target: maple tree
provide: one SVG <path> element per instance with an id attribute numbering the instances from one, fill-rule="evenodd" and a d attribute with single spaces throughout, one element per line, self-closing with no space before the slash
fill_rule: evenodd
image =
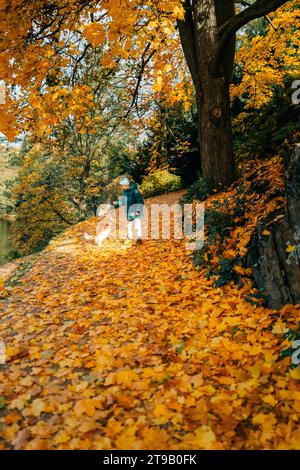
<path id="1" fill-rule="evenodd" d="M 296 25 L 300 18 L 300 8 L 298 2 L 295 1 L 283 6 L 280 11 L 270 16 L 270 21 L 262 31 L 253 37 L 250 29 L 249 33 L 239 36 L 240 45 L 236 57 L 236 66 L 241 70 L 242 78 L 238 84 L 231 86 L 231 98 L 239 97 L 243 97 L 245 101 L 245 105 L 244 110 L 253 109 L 258 109 L 270 103 L 276 89 L 277 88 L 285 89 L 287 80 L 292 81 L 298 78 L 300 68 L 300 64 L 298 51 L 300 44 L 300 36 L 299 31 Z M 239 117 L 243 119 L 243 115 Z"/>
<path id="2" fill-rule="evenodd" d="M 238 46 L 236 58 L 233 82 L 230 91 L 232 103 L 233 125 L 233 140 L 236 159 L 269 158 L 276 154 L 284 156 L 299 139 L 299 107 L 292 102 L 293 85 L 299 76 L 299 58 L 298 51 L 300 38 L 297 26 L 300 16 L 299 2 L 294 1 L 287 4 L 266 18 L 260 19 L 247 26 L 241 34 L 237 36 Z"/>
<path id="3" fill-rule="evenodd" d="M 128 129 L 128 124 L 124 119 L 124 97 L 127 93 L 125 85 L 120 84 L 120 76 L 98 65 L 101 48 L 86 51 L 84 60 L 68 69 L 68 73 L 72 75 L 73 85 L 71 91 L 64 87 L 52 86 L 51 93 L 31 96 L 35 111 L 27 116 L 27 125 L 33 128 L 26 138 L 20 153 L 21 164 L 19 177 L 14 183 L 11 193 L 17 202 L 15 209 L 17 219 L 12 229 L 11 237 L 14 248 L 20 253 L 27 254 L 46 245 L 50 238 L 68 226 L 76 223 L 95 211 L 103 195 L 103 187 L 119 173 L 122 159 L 128 163 L 128 148 L 131 138 L 126 138 L 126 150 L 123 138 Z M 61 79 L 68 80 L 68 76 Z"/>
<path id="4" fill-rule="evenodd" d="M 161 2 L 156 0 L 138 1 L 120 0 L 94 1 L 84 0 L 60 1 L 51 3 L 40 1 L 33 4 L 21 0 L 13 3 L 2 0 L 0 6 L 0 29 L 4 32 L 0 47 L 0 76 L 8 86 L 8 98 L 1 112 L 2 131 L 11 137 L 17 133 L 17 123 L 24 126 L 31 107 L 35 106 L 34 100 L 50 89 L 60 86 L 63 71 L 67 69 L 72 53 L 76 55 L 76 63 L 80 62 L 89 46 L 105 45 L 105 52 L 100 63 L 107 68 L 123 67 L 125 62 L 138 62 L 137 79 L 131 82 L 132 100 L 130 110 L 136 105 L 143 76 L 147 72 L 152 79 L 155 92 L 160 93 L 169 91 L 175 100 L 183 95 L 189 80 L 181 65 L 180 42 L 195 86 L 199 116 L 199 135 L 203 174 L 205 178 L 212 179 L 228 185 L 235 177 L 231 138 L 231 128 L 228 91 L 232 72 L 234 53 L 234 36 L 236 31 L 253 19 L 266 15 L 280 7 L 289 0 L 258 0 L 248 3 L 235 15 L 234 3 L 246 4 L 229 0 L 199 0 L 189 1 L 172 0 Z M 20 113 L 19 101 L 22 97 L 24 113 Z M 45 127 L 52 122 L 44 120 Z M 178 26 L 180 39 L 175 32 Z"/>

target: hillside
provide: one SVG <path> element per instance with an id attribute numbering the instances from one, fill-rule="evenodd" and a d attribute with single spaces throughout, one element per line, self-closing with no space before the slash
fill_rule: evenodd
<path id="1" fill-rule="evenodd" d="M 38 255 L 32 267 L 8 290 L 2 289 L 0 334 L 6 346 L 6 364 L 1 366 L 0 416 L 2 421 L 0 447 L 20 449 L 300 449 L 300 437 L 297 414 L 300 409 L 299 370 L 290 368 L 290 357 L 279 361 L 279 353 L 283 347 L 282 332 L 298 323 L 299 308 L 287 305 L 279 312 L 245 301 L 245 293 L 250 286 L 241 287 L 231 282 L 217 288 L 201 268 L 195 269 L 183 243 L 177 240 L 145 240 L 141 247 L 127 247 L 118 240 L 107 240 L 101 249 L 83 240 L 83 232 L 93 233 L 97 219 L 93 217 L 67 230 Z M 181 193 L 172 193 L 146 202 L 176 203 Z"/>

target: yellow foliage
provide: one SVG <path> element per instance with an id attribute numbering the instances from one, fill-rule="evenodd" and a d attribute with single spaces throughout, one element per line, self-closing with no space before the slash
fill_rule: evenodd
<path id="1" fill-rule="evenodd" d="M 299 29 L 295 26 L 299 20 L 300 10 L 299 3 L 295 0 L 288 2 L 276 11 L 270 15 L 272 23 L 267 26 L 267 33 L 263 36 L 256 36 L 250 40 L 244 36 L 239 37 L 242 43 L 241 48 L 237 51 L 236 61 L 243 71 L 243 77 L 241 81 L 238 85 L 231 85 L 231 98 L 238 96 L 248 95 L 246 108 L 258 108 L 269 103 L 273 95 L 273 90 L 275 85 L 284 87 L 284 79 L 288 76 L 298 79 L 300 68 L 300 64 L 298 51 L 300 46 L 300 40 Z"/>

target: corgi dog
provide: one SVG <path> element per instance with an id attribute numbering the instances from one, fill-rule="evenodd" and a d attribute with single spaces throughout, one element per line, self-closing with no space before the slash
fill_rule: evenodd
<path id="1" fill-rule="evenodd" d="M 95 241 L 99 248 L 101 246 L 104 240 L 108 237 L 111 232 L 111 220 L 109 212 L 111 208 L 111 204 L 106 204 L 108 205 L 98 207 L 96 215 L 100 218 L 96 228 L 96 235 L 91 235 L 84 233 L 85 240 L 90 241 Z"/>

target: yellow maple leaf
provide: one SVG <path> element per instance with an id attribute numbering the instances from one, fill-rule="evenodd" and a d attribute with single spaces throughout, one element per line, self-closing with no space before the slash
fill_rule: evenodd
<path id="1" fill-rule="evenodd" d="M 61 430 L 63 431 L 59 431 L 55 436 L 53 440 L 54 445 L 58 445 L 66 442 L 70 440 L 70 436 L 65 432 L 67 431 Z"/>
<path id="2" fill-rule="evenodd" d="M 298 380 L 300 380 L 300 366 L 299 366 L 291 370 L 290 371 L 290 375 L 293 379 Z"/>
<path id="3" fill-rule="evenodd" d="M 256 415 L 252 418 L 252 423 L 255 424 L 264 424 L 268 419 L 268 415 L 266 414 L 260 413 Z"/>
<path id="4" fill-rule="evenodd" d="M 208 450 L 212 449 L 214 444 L 216 441 L 216 437 L 213 431 L 210 426 L 204 425 L 202 425 L 202 426 L 195 430 L 192 436 L 188 438 L 185 440 L 185 444 L 189 444 L 188 445 L 193 447 L 193 449 L 201 449 Z"/>
<path id="5" fill-rule="evenodd" d="M 173 11 L 175 16 L 180 20 L 184 20 L 185 14 L 185 12 L 183 6 L 175 6 L 174 10 Z"/>
<path id="6" fill-rule="evenodd" d="M 295 250 L 296 246 L 294 245 L 289 244 L 286 248 L 286 252 L 289 253 L 293 252 Z"/>
<path id="7" fill-rule="evenodd" d="M 77 401 L 74 407 L 74 412 L 77 417 L 81 417 L 83 414 L 87 414 L 88 416 L 92 416 L 95 414 L 95 410 L 94 401 L 91 399 L 84 399 Z"/>
<path id="8" fill-rule="evenodd" d="M 134 381 L 138 380 L 138 376 L 136 372 L 131 370 L 120 370 L 122 371 L 118 371 L 113 374 L 113 383 L 119 385 L 120 385 L 126 388 L 131 387 L 131 386 L 133 382 Z"/>
<path id="9" fill-rule="evenodd" d="M 154 409 L 153 411 L 153 415 L 154 417 L 158 417 L 166 415 L 168 412 L 166 405 L 161 403 L 157 403 L 159 404 L 156 404 Z"/>
<path id="10" fill-rule="evenodd" d="M 116 445 L 118 449 L 127 450 L 136 449 L 140 448 L 141 442 L 136 436 L 137 426 L 138 425 L 134 424 L 130 426 L 123 432 L 121 434 L 116 440 Z"/>
<path id="11" fill-rule="evenodd" d="M 93 47 L 96 47 L 105 42 L 106 38 L 106 33 L 102 25 L 98 23 L 91 23 L 85 27 L 84 30 L 83 34 Z"/>
<path id="12" fill-rule="evenodd" d="M 278 402 L 273 395 L 269 394 L 270 395 L 263 396 L 263 401 L 266 403 L 272 405 L 270 406 L 275 406 Z"/>
<path id="13" fill-rule="evenodd" d="M 36 417 L 39 417 L 42 412 L 45 411 L 46 407 L 46 405 L 44 401 L 42 399 L 38 398 L 32 402 L 30 409 L 30 414 L 31 414 Z"/>
<path id="14" fill-rule="evenodd" d="M 162 90 L 163 79 L 161 75 L 160 75 L 156 78 L 155 83 L 153 86 L 154 91 L 159 92 Z"/>

